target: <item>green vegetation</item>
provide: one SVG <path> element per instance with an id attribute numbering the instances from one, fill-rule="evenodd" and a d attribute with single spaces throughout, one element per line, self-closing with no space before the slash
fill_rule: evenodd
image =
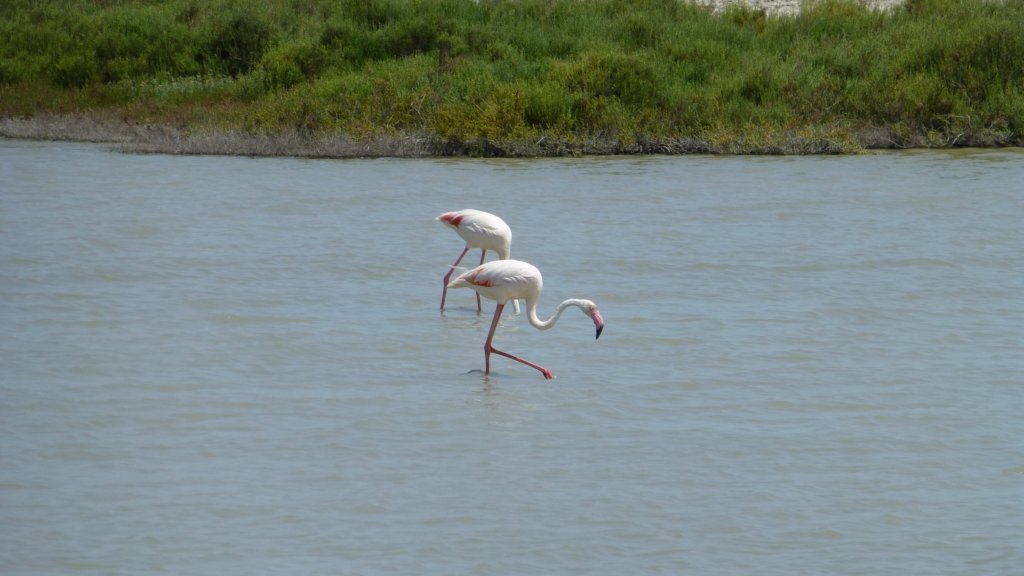
<path id="1" fill-rule="evenodd" d="M 338 135 L 359 143 L 414 136 L 426 142 L 431 153 L 497 155 L 609 152 L 842 152 L 884 146 L 1022 145 L 1024 134 L 1024 5 L 1020 0 L 910 0 L 891 12 L 874 11 L 848 0 L 825 0 L 806 4 L 799 15 L 773 16 L 747 8 L 731 8 L 721 13 L 678 0 L 168 0 L 4 0 L 0 14 L 0 117 L 19 118 L 50 114 L 100 114 L 132 123 L 179 127 L 184 134 L 237 133 L 251 136 L 297 135 L 310 140 Z"/>

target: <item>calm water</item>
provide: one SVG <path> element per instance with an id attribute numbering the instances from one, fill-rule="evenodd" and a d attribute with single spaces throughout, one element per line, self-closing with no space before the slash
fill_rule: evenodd
<path id="1" fill-rule="evenodd" d="M 526 161 L 416 160 L 331 161 L 122 155 L 97 145 L 0 141 L 0 571 L 6 575 L 156 574 L 239 575 L 808 574 L 1011 574 L 1024 564 L 1024 157 L 1020 150 L 909 153 L 830 158 L 620 158 Z M 556 380 L 499 357 L 489 379 L 480 372 L 491 302 L 478 317 L 471 291 L 454 291 L 451 310 L 438 314 L 442 276 L 463 245 L 433 217 L 466 206 L 502 215 L 514 230 L 513 256 L 535 263 L 545 274 L 543 317 L 564 297 L 588 297 L 599 303 L 608 328 L 596 343 L 590 321 L 571 309 L 553 331 L 537 332 L 522 315 L 505 317 L 495 344 L 551 368 Z"/>

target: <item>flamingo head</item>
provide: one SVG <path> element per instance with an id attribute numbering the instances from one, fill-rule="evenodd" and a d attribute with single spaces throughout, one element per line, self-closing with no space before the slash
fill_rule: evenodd
<path id="1" fill-rule="evenodd" d="M 596 331 L 595 339 L 599 339 L 604 327 L 604 321 L 595 303 L 588 301 L 588 305 L 584 309 L 585 313 L 592 319 L 595 325 Z"/>
<path id="2" fill-rule="evenodd" d="M 436 220 L 440 221 L 444 224 L 454 229 L 458 228 L 464 216 L 457 212 L 447 212 L 438 216 Z"/>

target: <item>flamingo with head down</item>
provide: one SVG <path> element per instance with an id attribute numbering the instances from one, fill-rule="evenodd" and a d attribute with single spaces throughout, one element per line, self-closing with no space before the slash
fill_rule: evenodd
<path id="1" fill-rule="evenodd" d="M 454 230 L 466 243 L 465 247 L 443 279 L 444 288 L 442 294 L 440 309 L 444 310 L 449 281 L 456 267 L 471 248 L 481 248 L 480 264 L 484 263 L 487 250 L 495 251 L 500 260 L 506 260 L 510 257 L 511 231 L 508 225 L 499 217 L 489 213 L 473 209 L 466 209 L 458 211 L 442 213 L 436 219 Z M 479 293 L 476 297 L 478 313 L 482 310 Z M 518 303 L 515 303 L 515 310 L 519 311 Z"/>
<path id="2" fill-rule="evenodd" d="M 548 320 L 540 320 L 537 316 L 537 304 L 542 288 L 543 283 L 540 271 L 531 264 L 516 260 L 498 260 L 485 263 L 473 269 L 464 272 L 448 284 L 449 288 L 470 287 L 480 295 L 498 302 L 484 347 L 485 357 L 485 374 L 489 374 L 490 356 L 492 352 L 532 367 L 541 372 L 547 380 L 554 376 L 547 368 L 495 348 L 491 345 L 504 306 L 509 300 L 524 299 L 526 303 L 527 315 L 530 324 L 540 330 L 546 330 L 554 326 L 565 309 L 573 306 L 578 308 L 593 321 L 596 328 L 596 338 L 600 337 L 604 327 L 604 322 L 594 301 L 583 299 L 567 299 L 557 306 L 553 315 Z"/>

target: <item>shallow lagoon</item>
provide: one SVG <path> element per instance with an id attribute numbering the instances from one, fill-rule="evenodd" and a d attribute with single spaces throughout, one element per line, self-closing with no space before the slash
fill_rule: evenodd
<path id="1" fill-rule="evenodd" d="M 0 415 L 0 568 L 6 574 L 180 573 L 449 574 L 587 573 L 592 574 L 949 574 L 1010 573 L 1024 561 L 1022 380 L 1024 153 L 1004 150 L 791 158 L 671 157 L 538 160 L 312 160 L 122 155 L 97 145 L 0 140 Z M 552 331 L 538 332 L 521 316 L 506 315 L 495 343 L 551 368 L 557 378 L 547 382 L 531 368 L 498 358 L 490 379 L 480 373 L 491 304 L 478 316 L 470 291 L 453 291 L 448 312 L 438 313 L 442 276 L 462 244 L 433 217 L 466 206 L 499 213 L 514 229 L 513 256 L 536 264 L 546 276 L 541 315 L 570 295 L 597 300 L 608 326 L 596 343 L 589 319 L 569 312 Z"/>

